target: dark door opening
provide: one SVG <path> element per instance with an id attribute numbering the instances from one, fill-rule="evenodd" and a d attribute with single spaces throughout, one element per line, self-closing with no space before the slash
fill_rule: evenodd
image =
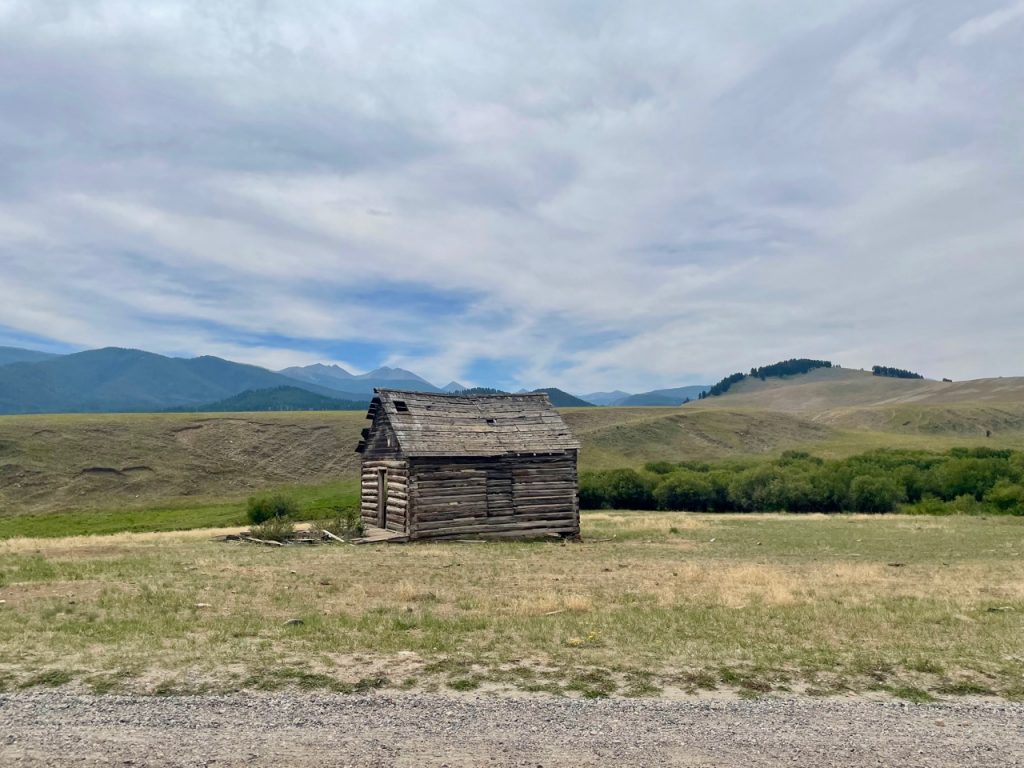
<path id="1" fill-rule="evenodd" d="M 387 470 L 384 468 L 380 468 L 377 474 L 377 526 L 382 529 L 387 529 Z"/>

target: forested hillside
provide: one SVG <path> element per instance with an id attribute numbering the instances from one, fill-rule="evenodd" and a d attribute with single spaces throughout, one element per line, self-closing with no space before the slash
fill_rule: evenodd
<path id="1" fill-rule="evenodd" d="M 772 377 L 774 378 L 804 374 L 819 368 L 831 368 L 833 364 L 829 361 L 806 359 L 791 359 L 784 361 L 760 367 L 751 368 L 749 377 L 763 380 Z M 731 387 L 747 378 L 747 374 L 737 372 L 722 379 L 700 395 L 700 399 L 707 397 L 716 397 L 726 393 Z"/>
<path id="2" fill-rule="evenodd" d="M 259 367 L 207 356 L 188 359 L 168 357 L 134 349 L 106 348 L 50 358 L 35 362 L 20 362 L 0 366 L 0 413 L 47 413 L 122 411 L 160 411 L 168 408 L 211 403 L 244 391 L 297 385 L 297 381 Z M 306 389 L 331 397 L 346 399 L 342 393 L 308 383 Z"/>
<path id="3" fill-rule="evenodd" d="M 368 407 L 369 398 L 357 401 L 340 399 L 323 396 L 298 387 L 290 386 L 281 386 L 273 388 L 246 391 L 226 399 L 189 408 L 171 409 L 178 412 L 186 411 L 197 412 L 248 412 L 271 411 L 319 411 L 364 410 Z"/>

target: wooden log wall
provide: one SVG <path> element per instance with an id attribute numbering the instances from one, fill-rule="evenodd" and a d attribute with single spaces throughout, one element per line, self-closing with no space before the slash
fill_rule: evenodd
<path id="1" fill-rule="evenodd" d="M 404 459 L 364 459 L 361 466 L 361 517 L 364 525 L 378 526 L 378 478 L 381 471 L 385 472 L 386 508 L 386 529 L 404 533 L 408 530 L 407 525 L 409 501 L 409 464 Z"/>
<path id="2" fill-rule="evenodd" d="M 409 517 L 409 538 L 452 538 L 470 535 L 505 536 L 541 536 L 546 534 L 579 535 L 579 522 L 575 450 L 552 455 L 525 455 L 483 459 L 463 458 L 413 459 L 410 464 L 409 495 L 412 511 Z"/>

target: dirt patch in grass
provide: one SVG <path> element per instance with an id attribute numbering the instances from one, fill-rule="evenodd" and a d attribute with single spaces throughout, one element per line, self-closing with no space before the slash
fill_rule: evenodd
<path id="1" fill-rule="evenodd" d="M 76 605 L 88 605 L 96 602 L 102 592 L 112 587 L 107 582 L 99 581 L 76 580 L 71 581 L 16 583 L 0 588 L 0 599 L 5 600 L 8 607 L 14 609 L 20 609 L 45 603 L 49 604 L 56 600 L 62 602 L 70 608 Z M 124 588 L 118 585 L 119 590 Z"/>
<path id="2" fill-rule="evenodd" d="M 129 543 L 122 544 L 112 543 L 98 544 L 94 542 L 83 541 L 65 545 L 46 548 L 47 557 L 56 558 L 83 558 L 92 559 L 116 557 L 122 557 L 137 550 Z M 33 548 L 26 547 L 25 551 L 43 552 L 38 545 Z"/>

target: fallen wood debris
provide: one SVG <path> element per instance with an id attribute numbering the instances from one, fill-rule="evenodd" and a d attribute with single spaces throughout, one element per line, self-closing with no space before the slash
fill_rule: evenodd
<path id="1" fill-rule="evenodd" d="M 256 538 L 251 536 L 244 535 L 240 536 L 241 540 L 253 543 L 257 543 L 269 546 L 275 546 L 279 547 L 284 546 L 283 542 L 274 541 Z"/>
<path id="2" fill-rule="evenodd" d="M 346 544 L 353 543 L 327 530 L 310 528 L 296 531 L 288 538 L 282 541 L 278 541 L 260 538 L 251 535 L 251 531 L 244 531 L 240 533 L 233 533 L 212 537 L 211 541 L 228 542 L 240 542 L 279 547 L 293 545 L 305 545 L 312 546 L 320 544 L 339 543 Z"/>

